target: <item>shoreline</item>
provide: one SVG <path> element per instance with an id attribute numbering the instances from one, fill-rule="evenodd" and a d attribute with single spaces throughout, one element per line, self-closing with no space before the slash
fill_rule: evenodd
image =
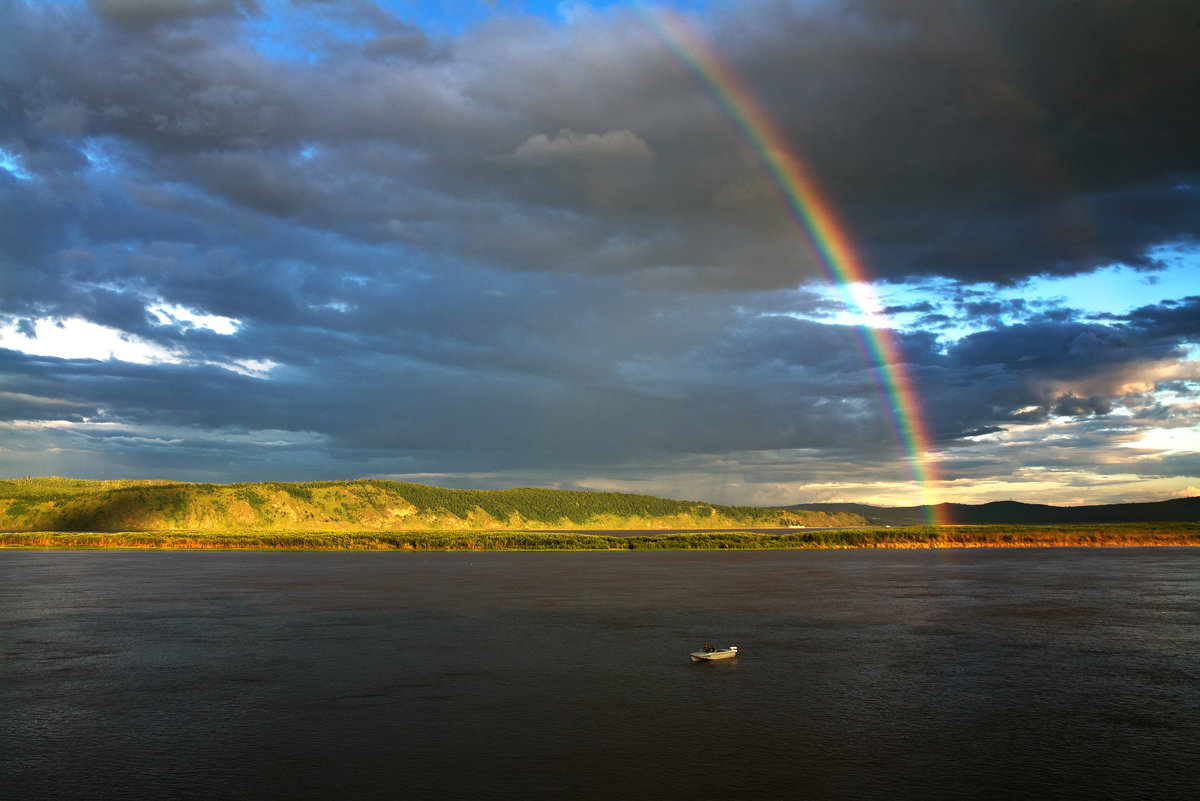
<path id="1" fill-rule="evenodd" d="M 807 530 L 781 529 L 775 533 L 724 530 L 682 533 L 655 533 L 650 530 L 632 530 L 621 535 L 526 531 L 418 531 L 396 532 L 362 531 L 260 531 L 0 532 L 0 550 L 194 550 L 451 552 L 456 551 L 620 551 L 673 550 L 802 550 L 1074 547 L 1200 547 L 1200 523 L 1120 524 L 1053 526 L 974 526 Z"/>

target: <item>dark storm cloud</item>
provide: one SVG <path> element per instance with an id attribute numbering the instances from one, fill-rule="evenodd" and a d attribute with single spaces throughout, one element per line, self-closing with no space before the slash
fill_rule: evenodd
<path id="1" fill-rule="evenodd" d="M 649 31 L 618 15 L 595 15 L 560 29 L 534 21 L 489 25 L 459 40 L 439 58 L 380 63 L 333 36 L 314 37 L 318 61 L 275 59 L 249 47 L 244 27 L 263 15 L 253 4 L 112 1 L 92 4 L 103 27 L 82 8 L 32 9 L 10 2 L 4 89 L 5 148 L 33 173 L 65 182 L 46 210 L 71 212 L 69 178 L 88 171 L 85 141 L 107 140 L 126 174 L 242 210 L 365 241 L 394 241 L 516 269 L 594 272 L 658 271 L 723 286 L 786 286 L 816 274 L 761 174 L 710 102 Z M 944 4 L 729 5 L 714 23 L 711 45 L 760 97 L 798 154 L 808 161 L 880 275 L 934 274 L 1007 283 L 1031 274 L 1084 270 L 1116 260 L 1151 267 L 1149 247 L 1192 238 L 1200 225 L 1197 107 L 1185 99 L 1200 94 L 1200 49 L 1190 3 L 1112 3 L 1096 6 L 1059 3 L 948 7 Z M 334 22 L 356 24 L 368 51 L 386 39 L 394 52 L 421 51 L 422 31 L 366 3 L 325 3 L 306 7 Z"/>
<path id="2" fill-rule="evenodd" d="M 1116 260 L 1148 265 L 1146 245 L 1174 237 L 1194 241 L 1198 218 L 1196 175 L 1200 160 L 1194 145 L 1200 120 L 1195 104 L 1180 101 L 1200 89 L 1200 33 L 1194 4 L 1185 2 L 1027 3 L 963 4 L 887 2 L 824 6 L 782 14 L 768 27 L 735 18 L 723 30 L 773 109 L 785 115 L 791 139 L 847 214 L 879 273 L 924 272 L 1000 282 L 1039 272 L 1069 272 Z"/>
<path id="3" fill-rule="evenodd" d="M 1180 357 L 1183 344 L 1200 340 L 1200 298 L 1193 297 L 1178 301 L 1170 301 L 1137 309 L 1124 317 L 1125 322 L 1109 324 L 1079 322 L 1040 315 L 1030 323 L 999 327 L 966 336 L 952 347 L 951 356 L 962 367 L 983 364 L 1003 365 L 1012 369 L 1032 370 L 1048 376 L 1070 376 L 1123 365 L 1147 364 Z"/>
<path id="4" fill-rule="evenodd" d="M 882 309 L 882 314 L 888 316 L 906 313 L 929 313 L 934 311 L 936 307 L 930 301 L 920 301 L 922 302 L 900 305 L 889 306 Z"/>
<path id="5" fill-rule="evenodd" d="M 962 310 L 972 317 L 992 319 L 998 319 L 1010 314 L 1020 314 L 1025 311 L 1026 303 L 1022 298 L 1004 301 L 993 301 L 969 303 L 963 305 Z"/>
<path id="6" fill-rule="evenodd" d="M 1173 338 L 1189 342 L 1200 342 L 1200 296 L 1190 296 L 1179 300 L 1172 299 L 1156 305 L 1146 306 L 1133 311 L 1126 317 L 1131 325 L 1153 337 Z"/>
<path id="7" fill-rule="evenodd" d="M 1054 409 L 1054 414 L 1066 416 L 1083 416 L 1091 414 L 1097 414 L 1101 415 L 1109 413 L 1112 409 L 1112 402 L 1110 398 L 1100 395 L 1094 395 L 1089 398 L 1080 398 L 1067 394 L 1057 399 Z"/>

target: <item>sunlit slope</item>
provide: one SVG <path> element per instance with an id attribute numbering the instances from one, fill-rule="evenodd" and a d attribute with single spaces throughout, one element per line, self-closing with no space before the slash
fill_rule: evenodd
<path id="1" fill-rule="evenodd" d="M 538 489 L 480 490 L 451 490 L 416 484 L 376 480 L 298 483 L 194 484 L 159 481 L 84 481 L 56 478 L 25 478 L 0 481 L 0 530 L 22 531 L 291 530 L 443 530 L 488 529 L 531 530 L 561 528 L 619 529 L 720 528 L 784 526 L 857 526 L 865 523 L 860 515 L 771 508 L 722 506 L 632 494 Z"/>

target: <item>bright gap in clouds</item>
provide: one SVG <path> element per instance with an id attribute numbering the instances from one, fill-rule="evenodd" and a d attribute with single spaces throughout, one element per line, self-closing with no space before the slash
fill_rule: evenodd
<path id="1" fill-rule="evenodd" d="M 161 304 L 148 309 L 158 320 L 161 325 L 175 325 L 182 328 L 191 327 L 206 329 L 222 335 L 231 335 L 237 331 L 241 325 L 238 320 L 218 315 L 206 314 L 177 305 Z"/>
<path id="2" fill-rule="evenodd" d="M 125 167 L 118 155 L 118 141 L 116 137 L 108 136 L 106 137 L 90 137 L 84 140 L 82 150 L 89 163 L 89 169 L 94 172 L 111 173 L 115 174 Z"/>
<path id="3" fill-rule="evenodd" d="M 793 314 L 797 317 L 825 323 L 916 330 L 934 330 L 950 341 L 997 326 L 1019 324 L 1038 314 L 1061 309 L 1076 311 L 1082 318 L 1102 321 L 1144 307 L 1200 294 L 1200 251 L 1164 250 L 1155 255 L 1162 257 L 1164 267 L 1153 271 L 1138 270 L 1119 264 L 1085 274 L 1062 277 L 1037 277 L 1013 287 L 999 287 L 983 284 L 963 284 L 947 281 L 919 283 L 811 287 L 831 311 Z M 987 304 L 997 304 L 995 315 L 987 313 Z"/>
<path id="4" fill-rule="evenodd" d="M 152 343 L 140 337 L 76 317 L 59 320 L 44 318 L 32 321 L 32 336 L 28 325 L 12 322 L 0 329 L 0 346 L 31 355 L 67 359 L 115 360 L 137 364 L 177 363 L 183 361 L 182 351 Z"/>
<path id="5" fill-rule="evenodd" d="M 603 12 L 614 7 L 642 5 L 641 0 L 490 0 L 484 3 L 477 0 L 445 0 L 433 4 L 425 0 L 385 0 L 380 4 L 393 10 L 404 20 L 438 33 L 459 34 L 492 18 L 510 16 L 529 16 L 540 17 L 554 23 L 568 22 L 590 12 Z M 699 10 L 710 4 L 709 0 L 660 0 L 652 4 L 683 10 Z"/>
<path id="6" fill-rule="evenodd" d="M 381 0 L 378 5 L 393 15 L 398 26 L 389 34 L 399 40 L 407 40 L 414 54 L 429 46 L 436 50 L 444 37 L 457 37 L 497 19 L 528 17 L 539 18 L 552 25 L 572 24 L 590 14 L 609 13 L 613 8 L 640 6 L 639 0 L 450 0 L 433 3 L 427 0 Z M 352 12 L 332 16 L 318 3 L 301 3 L 267 0 L 262 4 L 266 13 L 252 16 L 245 21 L 245 30 L 254 50 L 271 59 L 316 63 L 322 51 L 337 43 L 364 44 L 376 39 L 378 19 L 364 15 L 357 19 Z M 661 0 L 653 5 L 666 6 L 681 11 L 701 10 L 710 4 L 710 0 Z"/>
<path id="7" fill-rule="evenodd" d="M 1153 394 L 1154 402 L 1175 421 L 1175 425 L 1163 425 L 1148 429 L 1136 440 L 1118 444 L 1122 447 L 1159 451 L 1164 455 L 1191 453 L 1200 453 L 1200 425 L 1179 424 L 1195 419 L 1192 414 L 1196 409 L 1195 392 L 1198 383 L 1191 381 L 1183 381 L 1178 384 L 1168 385 Z"/>
<path id="8" fill-rule="evenodd" d="M 1166 428 L 1148 430 L 1137 442 L 1120 443 L 1124 447 L 1161 451 L 1165 455 L 1200 452 L 1200 427 L 1170 429 Z"/>
<path id="9" fill-rule="evenodd" d="M 247 358 L 222 361 L 196 359 L 184 348 L 159 344 L 136 335 L 76 317 L 63 319 L 9 320 L 0 327 L 0 346 L 30 355 L 66 359 L 114 360 L 134 364 L 185 364 L 214 366 L 253 378 L 265 378 L 278 364 L 272 360 Z M 218 315 L 207 314 L 173 304 L 160 304 L 147 308 L 160 325 L 176 327 L 181 330 L 204 329 L 225 336 L 233 335 L 241 326 L 240 321 Z"/>
<path id="10" fill-rule="evenodd" d="M 20 180 L 31 180 L 32 176 L 22 167 L 18 156 L 0 148 L 0 170 L 4 170 L 14 177 Z"/>

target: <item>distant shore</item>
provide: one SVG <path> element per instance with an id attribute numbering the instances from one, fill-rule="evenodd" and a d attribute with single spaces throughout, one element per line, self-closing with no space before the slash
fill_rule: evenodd
<path id="1" fill-rule="evenodd" d="M 347 532 L 248 531 L 241 532 L 179 531 L 109 532 L 0 532 L 0 549 L 72 549 L 432 551 L 582 551 L 914 548 L 1200 546 L 1200 522 L 1194 523 L 1069 525 L 1063 526 L 971 526 L 800 530 L 779 528 L 779 532 L 719 531 L 658 534 L 634 530 L 622 535 L 600 535 L 575 532 L 489 531 Z"/>

